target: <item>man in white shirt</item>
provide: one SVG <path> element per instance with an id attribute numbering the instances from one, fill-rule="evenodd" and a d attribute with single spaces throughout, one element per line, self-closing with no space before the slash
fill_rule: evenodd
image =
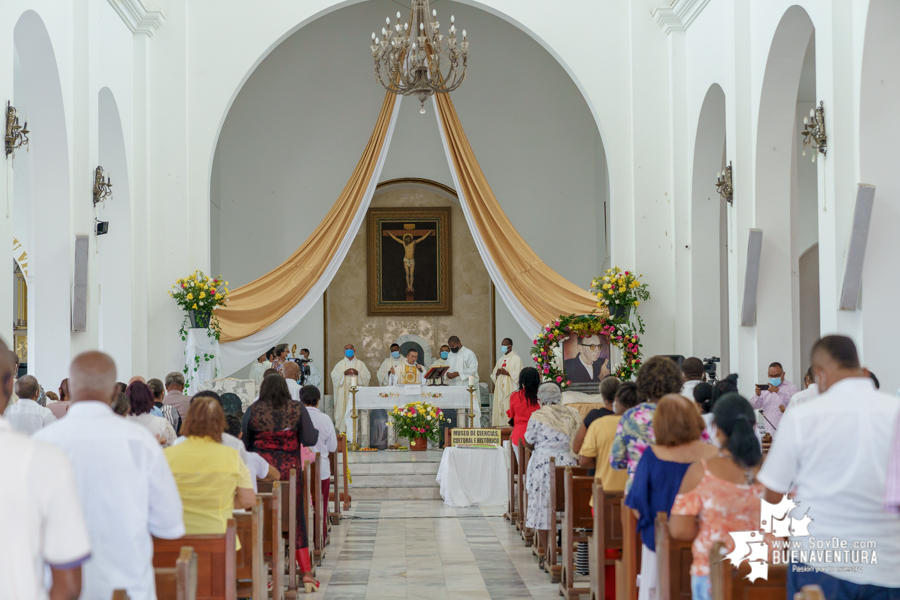
<path id="1" fill-rule="evenodd" d="M 185 534 L 180 496 L 167 462 L 158 442 L 146 428 L 118 417 L 109 407 L 116 390 L 116 368 L 112 358 L 102 352 L 93 351 L 80 354 L 70 364 L 69 387 L 72 403 L 65 418 L 37 432 L 34 439 L 54 445 L 62 450 L 72 462 L 78 487 L 78 496 L 84 509 L 92 548 L 91 558 L 85 563 L 82 599 L 110 598 L 114 589 L 125 589 L 132 600 L 151 600 L 156 598 L 152 536 L 173 540 Z"/>
<path id="2" fill-rule="evenodd" d="M 45 600 L 49 597 L 76 600 L 81 592 L 82 565 L 90 556 L 90 542 L 70 461 L 60 450 L 14 431 L 8 420 L 0 416 L 0 468 L 0 582 L 0 598 Z M 0 415 L 9 410 L 8 403 L 13 390 L 14 373 L 7 348 L 0 340 Z M 48 593 L 44 586 L 45 565 L 49 566 L 52 574 L 52 586 Z"/>
<path id="3" fill-rule="evenodd" d="M 804 377 L 804 381 L 805 389 L 797 393 L 792 396 L 788 405 L 785 410 L 794 408 L 809 401 L 817 396 L 819 392 L 817 384 L 815 382 L 812 367 L 810 367 Z"/>
<path id="4" fill-rule="evenodd" d="M 682 373 L 685 381 L 679 394 L 694 402 L 693 390 L 698 384 L 706 380 L 706 377 L 703 363 L 699 358 L 693 357 L 689 357 L 684 360 L 681 366 Z"/>
<path id="5" fill-rule="evenodd" d="M 448 345 L 450 349 L 450 354 L 448 359 L 449 371 L 447 374 L 448 384 L 452 386 L 467 387 L 469 384 L 469 378 L 472 377 L 473 385 L 477 388 L 479 383 L 478 368 L 478 362 L 474 352 L 462 345 L 460 339 L 456 336 L 451 336 L 448 340 Z"/>
<path id="6" fill-rule="evenodd" d="M 300 368 L 298 364 L 292 361 L 288 361 L 283 365 L 282 374 L 285 380 L 292 399 L 296 401 L 300 401 L 300 391 L 301 387 L 298 381 L 300 374 Z"/>
<path id="7" fill-rule="evenodd" d="M 255 383 L 258 389 L 261 384 L 265 371 L 271 367 L 271 363 L 267 358 L 266 354 L 259 356 L 256 363 L 252 365 L 249 376 Z M 274 348 L 270 352 L 274 353 Z"/>
<path id="8" fill-rule="evenodd" d="M 793 537 L 792 542 L 800 542 L 799 551 L 807 549 L 809 541 L 835 540 L 841 549 L 869 548 L 840 554 L 831 563 L 823 551 L 805 564 L 813 569 L 802 569 L 803 565 L 794 563 L 788 571 L 788 599 L 804 585 L 816 584 L 827 590 L 829 598 L 900 598 L 900 519 L 884 510 L 882 505 L 893 432 L 900 408 L 896 398 L 876 391 L 872 382 L 861 367 L 855 345 L 849 337 L 833 335 L 820 339 L 812 349 L 812 370 L 821 393 L 815 400 L 794 408 L 784 415 L 771 448 L 756 479 L 767 487 L 766 501 L 778 504 L 786 493 L 792 491 L 799 506 L 791 515 L 798 519 L 807 512 L 812 521 L 808 526 L 809 536 Z M 863 551 L 870 557 L 869 563 L 850 563 L 847 555 L 856 554 L 861 562 Z M 877 551 L 877 564 L 870 558 Z"/>
<path id="9" fill-rule="evenodd" d="M 317 387 L 310 385 L 306 385 L 301 388 L 300 396 L 301 400 L 306 407 L 313 425 L 318 432 L 318 440 L 310 449 L 314 454 L 319 453 L 321 457 L 320 482 L 323 500 L 323 504 L 326 508 L 323 512 L 324 520 L 323 531 L 327 531 L 328 513 L 327 507 L 329 498 L 331 469 L 329 459 L 330 453 L 335 452 L 337 447 L 337 437 L 334 424 L 330 418 L 319 410 L 318 406 L 321 396 Z"/>
<path id="10" fill-rule="evenodd" d="M 391 375 L 396 373 L 397 368 L 401 366 L 404 362 L 401 356 L 401 347 L 395 343 L 390 345 L 390 354 L 381 364 L 377 373 L 377 378 L 380 386 L 387 386 L 391 385 L 390 380 Z"/>
<path id="11" fill-rule="evenodd" d="M 30 435 L 48 425 L 57 421 L 52 412 L 48 409 L 39 405 L 37 401 L 41 393 L 40 386 L 36 378 L 30 375 L 25 375 L 16 381 L 14 388 L 20 400 L 15 405 L 8 407 L 4 415 L 15 430 L 25 434 Z"/>

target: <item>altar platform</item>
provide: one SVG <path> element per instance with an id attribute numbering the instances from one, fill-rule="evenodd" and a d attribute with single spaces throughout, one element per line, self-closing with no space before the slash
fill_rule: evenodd
<path id="1" fill-rule="evenodd" d="M 441 500 L 440 487 L 436 479 L 442 456 L 442 450 L 427 450 L 423 452 L 398 451 L 348 452 L 348 460 L 352 481 L 349 487 L 351 496 L 354 502 L 361 500 Z"/>

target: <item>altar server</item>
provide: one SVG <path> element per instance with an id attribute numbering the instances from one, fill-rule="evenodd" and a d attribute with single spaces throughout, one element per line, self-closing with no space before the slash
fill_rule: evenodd
<path id="1" fill-rule="evenodd" d="M 268 369 L 272 367 L 272 363 L 270 362 L 268 357 L 269 353 L 272 358 L 274 358 L 274 348 L 258 357 L 257 362 L 251 367 L 250 376 L 255 382 L 258 389 L 262 381 L 264 372 Z"/>
<path id="2" fill-rule="evenodd" d="M 507 421 L 506 413 L 510 406 L 510 396 L 515 389 L 522 366 L 522 360 L 513 349 L 513 344 L 511 338 L 506 338 L 502 341 L 501 354 L 490 377 L 495 384 L 494 393 L 494 402 L 492 412 L 492 424 L 496 427 L 503 426 Z"/>
<path id="3" fill-rule="evenodd" d="M 350 400 L 350 377 L 355 375 L 358 379 L 357 386 L 367 386 L 370 380 L 371 375 L 365 364 L 355 356 L 355 350 L 353 344 L 347 344 L 344 349 L 345 358 L 338 362 L 331 373 L 334 393 L 334 413 L 337 430 L 346 433 L 348 424 L 344 418 L 347 405 Z"/>
<path id="4" fill-rule="evenodd" d="M 383 361 L 377 373 L 377 378 L 380 386 L 386 386 L 392 385 L 389 380 L 392 373 L 396 372 L 397 368 L 401 367 L 404 361 L 401 357 L 401 350 L 399 345 L 395 343 L 390 346 L 390 356 Z"/>
<path id="5" fill-rule="evenodd" d="M 448 359 L 449 371 L 447 375 L 448 384 L 452 386 L 467 387 L 469 384 L 469 377 L 473 377 L 473 385 L 477 387 L 479 382 L 478 369 L 478 362 L 474 352 L 463 346 L 457 336 L 452 336 L 448 339 L 448 343 L 450 350 L 450 354 Z"/>
<path id="6" fill-rule="evenodd" d="M 425 371 L 424 367 L 417 363 L 418 351 L 414 349 L 410 349 L 407 353 L 406 360 L 399 366 L 393 368 L 389 376 L 389 385 L 410 385 L 421 384 L 423 375 Z"/>

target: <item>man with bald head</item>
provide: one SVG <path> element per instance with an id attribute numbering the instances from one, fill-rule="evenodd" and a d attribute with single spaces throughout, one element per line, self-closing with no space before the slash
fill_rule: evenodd
<path id="1" fill-rule="evenodd" d="M 58 449 L 16 432 L 5 418 L 13 388 L 14 373 L 7 346 L 0 340 L 0 416 L 0 448 L 0 455 L 6 459 L 0 462 L 0 507 L 0 581 L 0 598 L 47 598 L 76 600 L 81 592 L 82 564 L 90 557 L 91 547 L 71 465 L 65 454 Z M 44 586 L 44 564 L 51 566 L 53 587 L 47 590 Z"/>
<path id="2" fill-rule="evenodd" d="M 153 550 L 152 536 L 173 540 L 184 535 L 181 500 L 173 477 L 158 442 L 146 428 L 118 417 L 110 407 L 116 388 L 116 368 L 112 358 L 102 352 L 90 351 L 79 355 L 72 361 L 69 373 L 69 392 L 72 403 L 65 418 L 35 434 L 34 438 L 58 446 L 72 461 L 91 540 L 92 556 L 84 565 L 83 598 L 110 598 L 114 589 L 124 589 L 133 600 L 150 600 L 156 597 L 154 572 L 152 564 Z"/>
<path id="3" fill-rule="evenodd" d="M 286 382 L 292 399 L 296 401 L 300 401 L 300 395 L 299 395 L 301 387 L 298 381 L 300 374 L 300 367 L 296 362 L 288 361 L 284 363 L 282 370 L 282 374 Z"/>
<path id="4" fill-rule="evenodd" d="M 41 389 L 37 379 L 30 375 L 25 375 L 16 380 L 15 387 L 20 402 L 7 408 L 4 414 L 16 431 L 30 435 L 48 425 L 57 421 L 52 412 L 48 409 L 39 405 L 37 401 L 40 396 Z"/>

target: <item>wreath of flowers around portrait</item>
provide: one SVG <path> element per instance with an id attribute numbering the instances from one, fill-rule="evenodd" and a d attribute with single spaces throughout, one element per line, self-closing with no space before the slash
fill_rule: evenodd
<path id="1" fill-rule="evenodd" d="M 623 381 L 631 380 L 641 364 L 641 343 L 638 329 L 625 319 L 616 319 L 593 314 L 577 316 L 573 315 L 561 316 L 555 321 L 545 326 L 543 330 L 534 340 L 531 353 L 544 380 L 555 381 L 564 390 L 571 385 L 564 371 L 557 363 L 555 351 L 565 339 L 572 336 L 587 337 L 597 335 L 609 341 L 610 345 L 619 348 L 622 353 L 622 362 L 616 366 L 615 375 Z"/>

